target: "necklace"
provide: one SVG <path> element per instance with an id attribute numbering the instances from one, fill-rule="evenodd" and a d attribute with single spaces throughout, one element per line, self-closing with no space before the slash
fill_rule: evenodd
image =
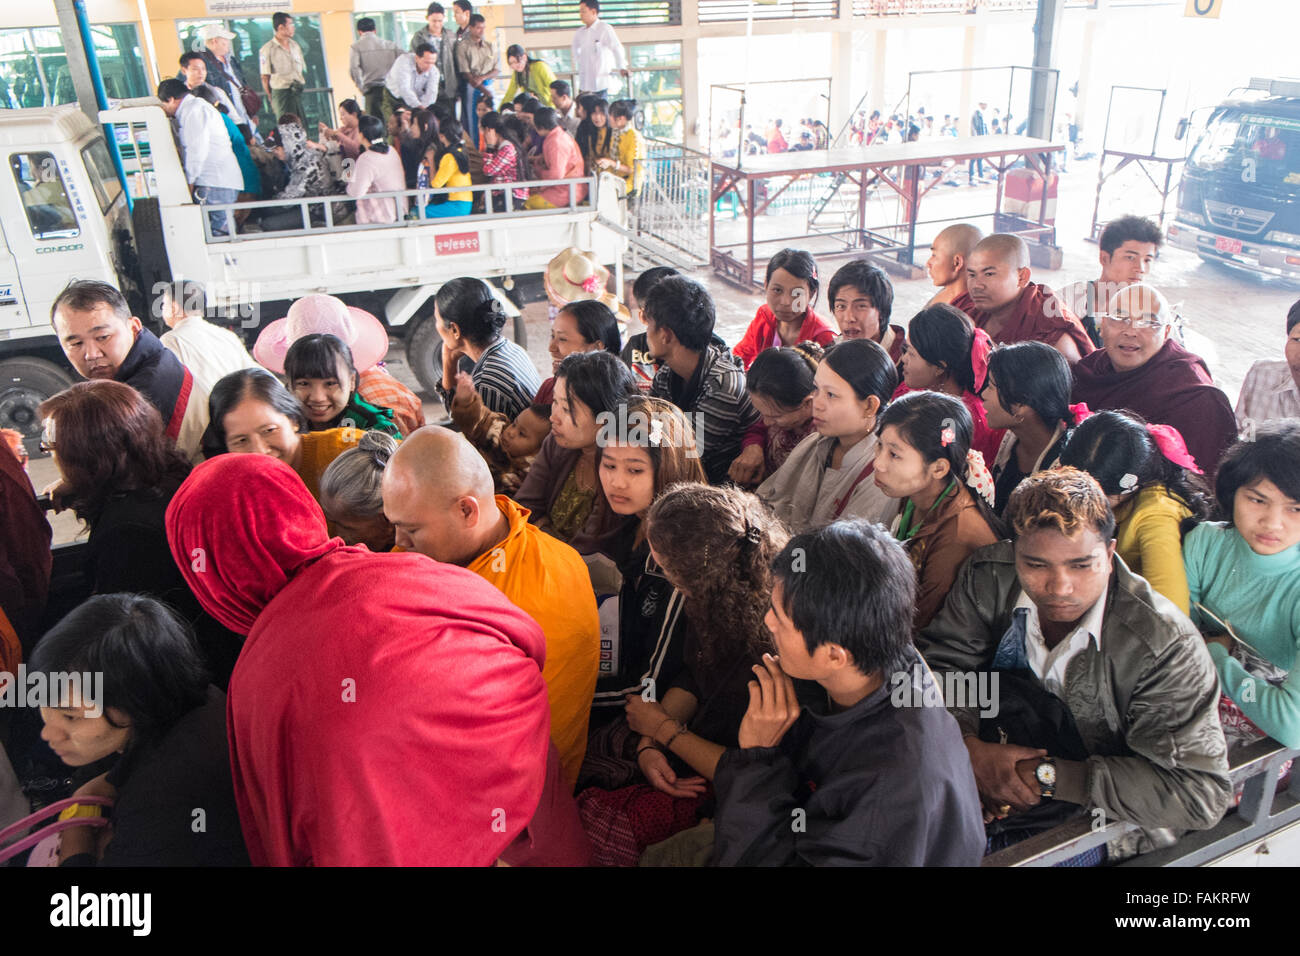
<path id="1" fill-rule="evenodd" d="M 898 540 L 905 542 L 914 537 L 920 530 L 924 522 L 929 516 L 957 486 L 957 480 L 954 476 L 944 490 L 914 525 L 912 525 L 912 519 L 915 511 L 914 502 L 909 498 L 901 516 L 898 533 Z"/>

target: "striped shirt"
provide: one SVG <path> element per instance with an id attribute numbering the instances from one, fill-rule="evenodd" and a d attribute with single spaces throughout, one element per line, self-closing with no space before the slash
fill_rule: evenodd
<path id="1" fill-rule="evenodd" d="M 653 381 L 651 395 L 671 402 L 693 417 L 696 441 L 701 453 L 701 463 L 711 484 L 719 484 L 726 480 L 731 463 L 740 453 L 745 432 L 761 418 L 751 403 L 746 388 L 746 377 L 740 361 L 729 349 L 711 343 L 703 353 L 695 374 L 687 381 L 676 375 L 666 363 L 661 366 Z"/>
<path id="2" fill-rule="evenodd" d="M 529 407 L 541 384 L 539 375 L 526 351 L 514 342 L 504 338 L 500 338 L 485 350 L 471 373 L 473 383 L 484 404 L 489 410 L 501 413 L 513 420 L 520 412 Z"/>

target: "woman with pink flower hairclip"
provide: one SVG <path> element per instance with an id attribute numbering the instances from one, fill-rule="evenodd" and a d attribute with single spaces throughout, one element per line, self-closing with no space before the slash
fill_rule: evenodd
<path id="1" fill-rule="evenodd" d="M 1179 432 L 1168 425 L 1149 424 L 1133 411 L 1107 411 L 1097 412 L 1075 428 L 1061 455 L 1059 463 L 1085 470 L 1095 478 L 1108 497 L 1116 519 L 1116 552 L 1131 571 L 1144 577 L 1153 588 L 1188 614 L 1190 597 L 1182 550 L 1183 535 L 1192 525 L 1210 519 L 1213 505 L 1202 471 L 1188 451 Z"/>
<path id="2" fill-rule="evenodd" d="M 966 407 L 958 398 L 930 390 L 907 393 L 890 404 L 880 416 L 873 480 L 884 494 L 900 500 L 901 510 L 891 530 L 907 551 L 917 572 L 918 583 L 914 630 L 924 627 L 942 606 L 961 566 L 976 549 L 998 542 L 1004 535 L 1003 525 L 990 509 L 995 487 L 980 452 L 970 448 L 974 424 Z"/>

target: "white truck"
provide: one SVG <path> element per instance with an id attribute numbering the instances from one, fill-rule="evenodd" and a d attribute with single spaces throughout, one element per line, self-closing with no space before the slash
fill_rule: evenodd
<path id="1" fill-rule="evenodd" d="M 332 200 L 276 200 L 231 207 L 300 207 L 302 227 L 212 237 L 205 208 L 193 203 L 168 116 L 152 98 L 122 102 L 100 113 L 101 127 L 74 106 L 0 112 L 0 140 L 10 173 L 0 184 L 0 427 L 17 428 L 34 445 L 39 435 L 36 405 L 74 381 L 50 322 L 50 305 L 70 278 L 99 279 L 121 287 L 145 323 L 157 318 L 149 304 L 159 284 L 183 278 L 204 283 L 211 305 L 238 318 L 247 338 L 262 324 L 284 315 L 291 301 L 308 293 L 329 293 L 372 310 L 404 343 L 409 365 L 428 391 L 436 377 L 433 297 L 442 282 L 464 274 L 497 281 L 509 291 L 516 279 L 540 273 L 555 254 L 572 245 L 589 250 L 615 268 L 620 287 L 628 233 L 617 181 L 613 176 L 547 181 L 570 186 L 568 206 L 545 210 L 512 209 L 451 219 L 416 218 L 383 225 L 336 224 Z M 117 141 L 133 203 L 131 211 L 105 139 L 106 128 Z M 417 200 L 411 205 L 422 210 L 431 192 L 408 191 L 397 195 Z M 590 202 L 574 202 L 575 188 L 586 185 Z M 523 339 L 523 322 L 516 321 L 516 339 Z"/>

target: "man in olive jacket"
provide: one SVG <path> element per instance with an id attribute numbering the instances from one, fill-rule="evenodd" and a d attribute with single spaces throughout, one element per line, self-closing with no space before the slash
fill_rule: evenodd
<path id="1" fill-rule="evenodd" d="M 1219 689 L 1212 661 L 1195 626 L 1172 604 L 1131 571 L 1115 553 L 1115 521 L 1103 491 L 1091 476 L 1070 467 L 1039 472 L 1023 481 L 1012 494 L 1005 515 L 1013 539 L 977 550 L 962 568 L 943 608 L 919 636 L 916 643 L 944 687 L 959 688 L 960 680 L 942 680 L 942 673 L 1017 672 L 1030 674 L 1069 708 L 1088 758 L 1071 761 L 1032 747 L 983 742 L 979 737 L 979 710 L 967 701 L 946 701 L 961 728 L 987 816 L 1007 816 L 1052 798 L 1103 811 L 1106 821 L 1127 820 L 1147 831 L 1140 849 L 1171 844 L 1179 831 L 1206 829 L 1221 819 L 1231 796 L 1225 743 L 1217 711 Z"/>

